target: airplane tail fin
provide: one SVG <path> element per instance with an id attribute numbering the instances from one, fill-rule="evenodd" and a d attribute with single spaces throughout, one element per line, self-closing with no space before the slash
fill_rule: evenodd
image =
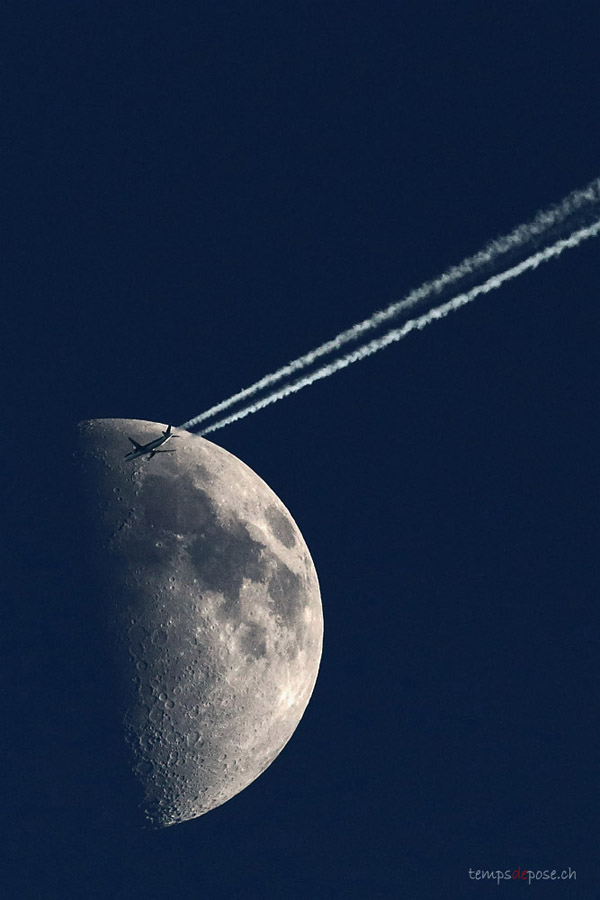
<path id="1" fill-rule="evenodd" d="M 172 428 L 172 426 L 170 423 L 165 431 L 163 431 L 163 436 L 167 437 L 170 436 Z"/>

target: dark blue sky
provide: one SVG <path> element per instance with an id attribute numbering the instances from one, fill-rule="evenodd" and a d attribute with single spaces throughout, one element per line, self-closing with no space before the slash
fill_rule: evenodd
<path id="1" fill-rule="evenodd" d="M 7 103 L 4 117 L 5 307 L 7 521 L 16 539 L 8 560 L 8 609 L 3 654 L 8 663 L 6 758 L 9 898 L 205 898 L 209 900 L 439 900 L 518 890 L 469 880 L 468 869 L 577 869 L 577 882 L 533 887 L 538 897 L 597 897 L 597 763 L 590 739 L 596 708 L 598 566 L 597 366 L 599 243 L 592 241 L 369 360 L 210 436 L 253 468 L 280 496 L 302 529 L 319 573 L 326 620 L 322 669 L 306 716 L 281 756 L 249 789 L 203 818 L 158 834 L 120 835 L 78 821 L 63 798 L 77 783 L 62 755 L 81 638 L 81 560 L 71 537 L 76 507 L 72 481 L 72 424 L 87 417 L 127 417 L 180 423 L 369 315 L 599 175 L 598 14 L 557 4 L 395 3 L 237 3 L 10 4 L 2 66 Z M 80 790 L 102 790 L 91 767 Z"/>

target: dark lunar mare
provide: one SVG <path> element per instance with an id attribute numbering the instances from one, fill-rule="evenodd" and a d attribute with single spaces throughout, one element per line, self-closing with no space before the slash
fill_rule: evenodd
<path id="1" fill-rule="evenodd" d="M 94 601 L 100 618 L 96 637 L 100 672 L 112 661 L 115 675 L 102 675 L 111 691 L 106 715 L 121 717 L 133 772 L 144 789 L 143 811 L 147 821 L 157 828 L 199 816 L 229 800 L 265 770 L 289 740 L 310 698 L 320 660 L 323 626 L 318 582 L 309 552 L 291 516 L 270 488 L 251 470 L 225 450 L 197 436 L 180 432 L 176 452 L 148 461 L 122 462 L 129 433 L 144 443 L 163 425 L 137 420 L 96 420 L 80 423 L 77 461 L 88 506 L 90 582 L 102 586 Z"/>

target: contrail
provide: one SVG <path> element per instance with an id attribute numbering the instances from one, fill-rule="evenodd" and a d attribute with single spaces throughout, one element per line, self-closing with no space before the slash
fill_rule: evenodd
<path id="1" fill-rule="evenodd" d="M 396 317 L 401 313 L 430 297 L 438 295 L 449 286 L 470 275 L 475 275 L 496 262 L 501 256 L 552 234 L 559 227 L 565 225 L 571 217 L 577 216 L 577 223 L 582 225 L 582 217 L 594 212 L 594 207 L 600 200 L 600 179 L 596 179 L 585 188 L 571 193 L 558 204 L 537 214 L 531 222 L 519 226 L 510 233 L 491 242 L 482 250 L 448 270 L 436 279 L 425 283 L 408 294 L 404 299 L 376 312 L 372 316 L 344 331 L 331 340 L 261 379 L 248 387 L 184 423 L 181 428 L 190 429 L 237 403 L 310 366 L 320 358 L 340 349 L 346 344 L 356 340 L 367 332 Z"/>
<path id="2" fill-rule="evenodd" d="M 391 344 L 400 340 L 414 330 L 421 330 L 435 320 L 443 318 L 453 311 L 471 302 L 477 297 L 498 288 L 507 281 L 514 279 L 526 271 L 537 268 L 540 264 L 557 257 L 566 249 L 575 247 L 587 239 L 600 234 L 600 219 L 594 223 L 578 230 L 541 251 L 537 252 L 518 264 L 502 272 L 492 276 L 482 284 L 458 295 L 418 317 L 407 321 L 401 327 L 396 328 L 319 368 L 302 378 L 277 390 L 204 429 L 200 434 L 205 435 L 243 418 L 344 368 L 375 353 Z"/>

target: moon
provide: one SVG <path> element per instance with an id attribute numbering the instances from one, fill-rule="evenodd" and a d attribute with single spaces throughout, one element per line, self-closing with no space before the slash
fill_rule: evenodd
<path id="1" fill-rule="evenodd" d="M 89 545 L 103 585 L 103 612 L 118 680 L 124 731 L 134 774 L 143 788 L 143 814 L 150 827 L 165 827 L 200 816 L 226 802 L 254 781 L 274 760 L 295 731 L 313 692 L 322 652 L 323 619 L 318 577 L 305 541 L 285 505 L 256 473 L 229 452 L 198 436 L 176 428 L 168 447 L 175 451 L 132 462 L 123 460 L 131 437 L 143 444 L 159 436 L 165 425 L 134 419 L 97 419 L 80 423 L 77 457 L 87 509 L 92 513 Z"/>

